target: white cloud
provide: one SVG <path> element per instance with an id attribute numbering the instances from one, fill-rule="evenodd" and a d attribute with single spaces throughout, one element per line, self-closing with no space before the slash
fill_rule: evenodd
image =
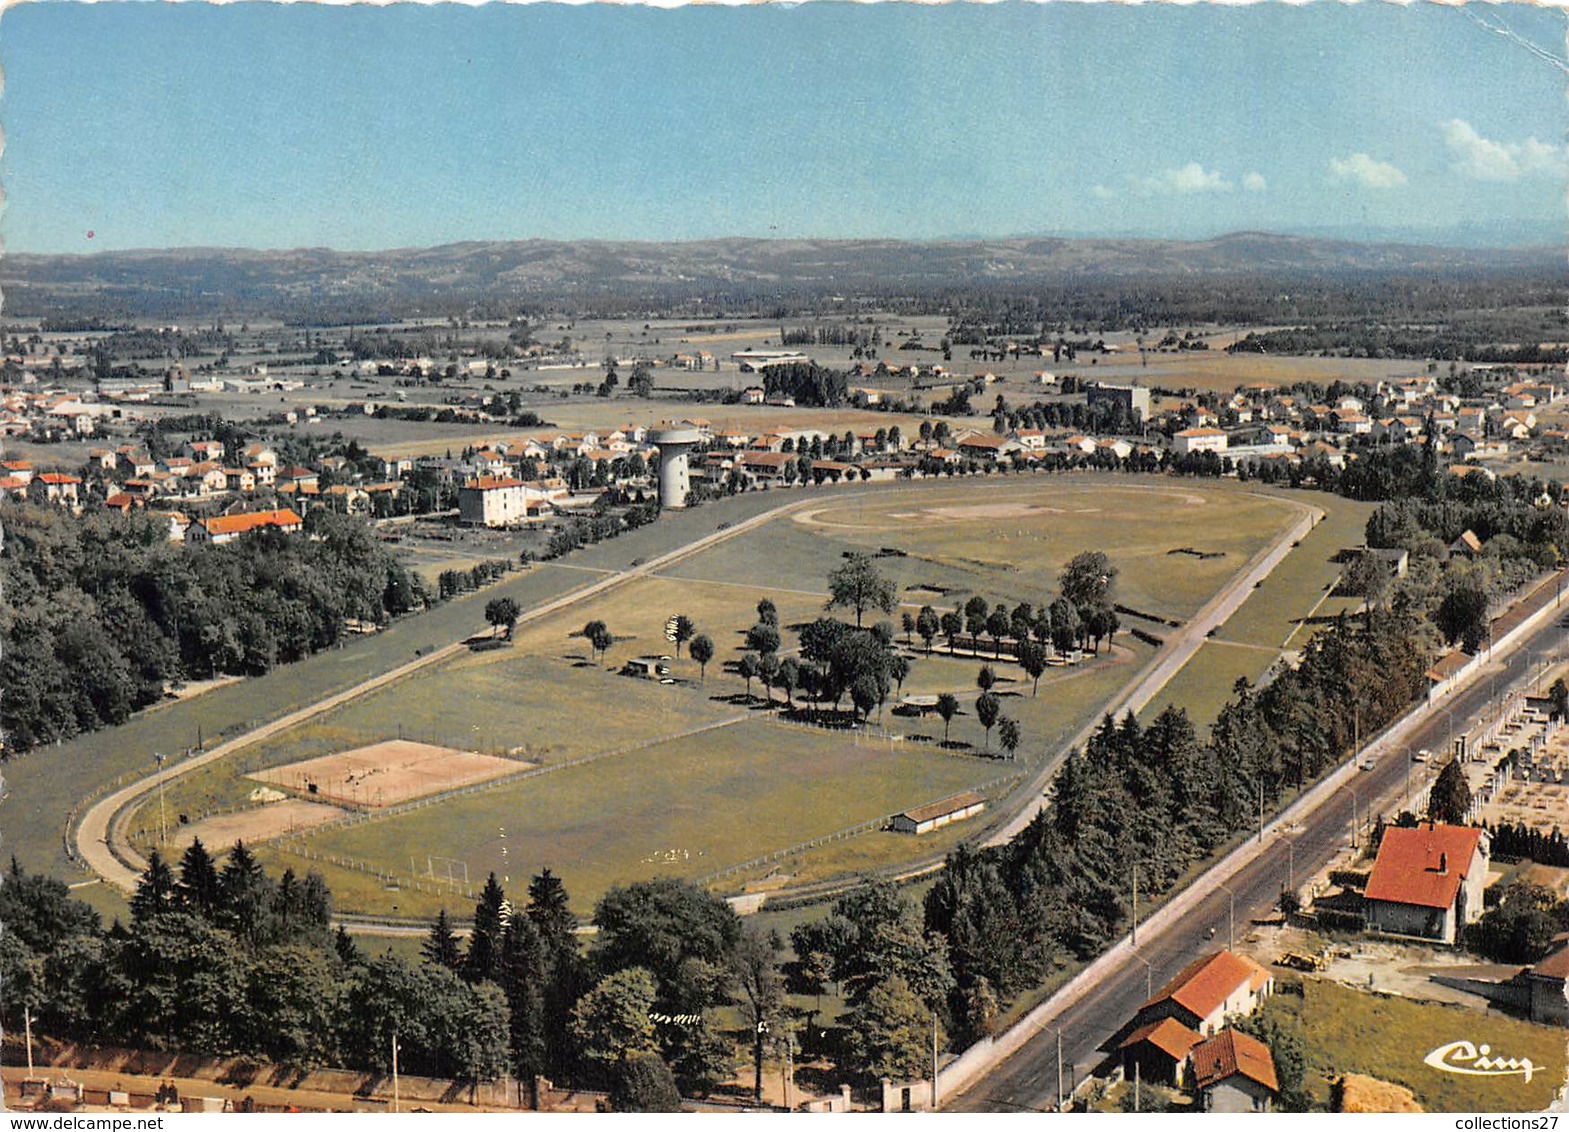
<path id="1" fill-rule="evenodd" d="M 1206 170 L 1197 162 L 1191 162 L 1180 168 L 1166 170 L 1156 176 L 1146 178 L 1140 183 L 1144 193 L 1163 195 L 1175 194 L 1184 195 L 1212 192 L 1230 192 L 1233 187 L 1219 171 Z"/>
<path id="2" fill-rule="evenodd" d="M 1092 190 L 1092 194 L 1096 199 L 1103 200 L 1107 200 L 1114 199 L 1117 195 L 1115 191 L 1101 184 L 1096 184 Z"/>
<path id="3" fill-rule="evenodd" d="M 1331 177 L 1337 181 L 1349 181 L 1370 189 L 1391 189 L 1407 183 L 1407 177 L 1400 169 L 1390 163 L 1377 160 L 1365 153 L 1357 152 L 1344 159 L 1339 158 L 1331 159 L 1329 166 Z"/>
<path id="4" fill-rule="evenodd" d="M 1257 172 L 1247 172 L 1242 178 L 1242 186 L 1244 190 L 1251 192 L 1263 192 L 1267 187 L 1267 182 L 1264 176 Z"/>
<path id="5" fill-rule="evenodd" d="M 1465 176 L 1484 181 L 1514 181 L 1533 173 L 1562 173 L 1565 168 L 1565 154 L 1563 149 L 1530 137 L 1519 143 L 1500 142 L 1482 136 L 1469 123 L 1459 119 L 1452 119 L 1442 124 L 1440 129 L 1444 142 L 1451 152 L 1454 169 Z"/>

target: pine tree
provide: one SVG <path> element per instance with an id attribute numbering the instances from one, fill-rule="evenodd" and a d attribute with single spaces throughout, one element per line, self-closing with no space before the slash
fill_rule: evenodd
<path id="1" fill-rule="evenodd" d="M 422 955 L 426 962 L 450 970 L 456 971 L 460 964 L 460 954 L 456 937 L 453 931 L 445 908 L 442 908 L 432 925 L 422 949 Z"/>
<path id="2" fill-rule="evenodd" d="M 547 1031 L 545 1015 L 545 1000 L 547 977 L 545 955 L 539 931 L 531 920 L 522 915 L 515 915 L 508 921 L 503 935 L 500 971 L 500 981 L 508 1003 L 508 1020 L 510 1064 L 513 1075 L 518 1081 L 530 1083 L 547 1068 Z"/>
<path id="3" fill-rule="evenodd" d="M 462 973 L 467 982 L 476 983 L 486 980 L 500 982 L 501 947 L 504 924 L 503 908 L 506 902 L 505 893 L 493 871 L 488 878 L 475 909 L 473 929 L 464 961 Z"/>
<path id="4" fill-rule="evenodd" d="M 175 890 L 179 900 L 183 906 L 207 919 L 215 919 L 221 908 L 220 878 L 214 861 L 199 838 L 195 838 L 182 856 L 180 867 L 180 878 Z"/>
<path id="5" fill-rule="evenodd" d="M 144 872 L 130 903 L 134 925 L 140 925 L 169 911 L 174 907 L 175 895 L 175 882 L 173 874 L 158 850 L 154 848 L 149 855 L 147 868 Z"/>

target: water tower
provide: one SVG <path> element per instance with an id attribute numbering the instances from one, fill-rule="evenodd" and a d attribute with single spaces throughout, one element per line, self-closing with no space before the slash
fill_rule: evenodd
<path id="1" fill-rule="evenodd" d="M 659 450 L 658 490 L 660 506 L 666 509 L 684 509 L 690 488 L 688 458 L 689 451 L 701 442 L 702 437 L 696 428 L 671 428 L 654 431 L 649 439 Z"/>

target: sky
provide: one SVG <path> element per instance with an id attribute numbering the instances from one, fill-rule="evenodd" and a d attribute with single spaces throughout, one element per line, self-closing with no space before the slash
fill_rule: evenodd
<path id="1" fill-rule="evenodd" d="M 181 246 L 395 248 L 484 239 L 943 238 L 1124 235 L 1195 238 L 1246 229 L 1459 243 L 1556 243 L 1566 234 L 1565 12 L 1512 5 L 1261 3 L 1242 7 L 1049 3 L 919 5 L 834 3 L 675 8 L 536 4 L 350 6 L 44 1 L 13 6 L 0 17 L 0 64 L 3 68 L 0 238 L 9 252 L 78 252 Z"/>

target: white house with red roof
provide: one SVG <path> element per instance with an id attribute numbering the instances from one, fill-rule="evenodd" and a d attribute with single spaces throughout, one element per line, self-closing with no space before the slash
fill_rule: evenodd
<path id="1" fill-rule="evenodd" d="M 1251 1014 L 1273 993 L 1274 981 L 1269 971 L 1250 959 L 1225 949 L 1195 958 L 1142 1006 L 1118 1046 L 1126 1073 L 1131 1077 L 1138 1068 L 1144 1080 L 1181 1085 L 1190 1073 L 1190 1053 L 1221 1031 L 1230 1017 Z"/>
<path id="2" fill-rule="evenodd" d="M 1368 929 L 1386 933 L 1424 938 L 1454 944 L 1461 928 L 1479 919 L 1484 909 L 1483 894 L 1487 881 L 1490 840 L 1486 830 L 1426 822 L 1414 828 L 1386 828 L 1365 892 Z"/>
<path id="3" fill-rule="evenodd" d="M 191 521 L 185 531 L 185 540 L 189 543 L 210 543 L 216 545 L 233 541 L 256 530 L 273 529 L 289 533 L 297 533 L 303 531 L 303 519 L 291 509 L 280 509 L 228 515 L 222 515 Z"/>
<path id="4" fill-rule="evenodd" d="M 27 484 L 28 498 L 34 502 L 65 506 L 73 510 L 79 507 L 79 489 L 82 481 L 79 477 L 65 473 L 46 472 L 35 475 Z"/>
<path id="5" fill-rule="evenodd" d="M 494 527 L 516 526 L 547 518 L 551 510 L 549 504 L 555 493 L 546 485 L 538 482 L 525 482 L 512 477 L 479 476 L 461 485 L 458 492 L 460 520 L 464 525 Z"/>

